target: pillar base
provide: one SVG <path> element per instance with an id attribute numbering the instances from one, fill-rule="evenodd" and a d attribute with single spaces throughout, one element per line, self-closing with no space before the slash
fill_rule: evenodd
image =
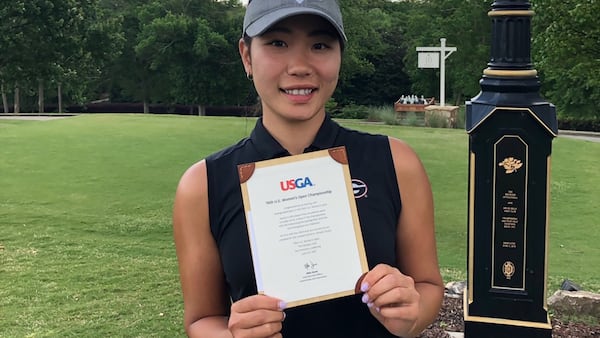
<path id="1" fill-rule="evenodd" d="M 489 323 L 464 321 L 464 337 L 467 338 L 552 338 L 552 329 L 530 327 L 526 327 Z"/>

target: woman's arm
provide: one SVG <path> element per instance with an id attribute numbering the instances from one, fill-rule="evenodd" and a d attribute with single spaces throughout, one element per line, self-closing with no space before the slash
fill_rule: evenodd
<path id="1" fill-rule="evenodd" d="M 414 280 L 415 287 L 420 296 L 419 312 L 416 324 L 412 331 L 413 336 L 418 334 L 437 318 L 442 302 L 444 291 L 443 281 L 439 269 L 435 236 L 433 195 L 427 174 L 419 158 L 409 146 L 399 140 L 391 139 L 390 141 L 402 203 L 402 210 L 399 221 L 397 233 L 397 258 L 400 270 Z"/>
<path id="2" fill-rule="evenodd" d="M 226 289 L 223 271 L 217 246 L 210 230 L 206 165 L 204 160 L 190 167 L 182 176 L 176 192 L 173 213 L 174 238 L 179 265 L 180 276 L 184 305 L 184 325 L 188 337 L 230 338 L 235 337 L 278 337 L 284 315 L 281 302 L 274 298 L 257 295 L 245 298 L 231 305 Z"/>
<path id="3" fill-rule="evenodd" d="M 184 326 L 189 337 L 232 337 L 227 328 L 228 302 L 220 259 L 216 244 L 210 231 L 206 167 L 205 162 L 201 161 L 188 169 L 181 178 L 176 192 L 173 213 L 174 238 L 179 265 L 180 279 L 184 303 Z"/>
<path id="4" fill-rule="evenodd" d="M 438 264 L 435 238 L 433 200 L 430 184 L 424 168 L 416 153 L 406 144 L 396 139 L 390 138 L 390 143 L 402 204 L 402 208 L 397 227 L 397 267 L 381 264 L 370 271 L 363 280 L 362 290 L 366 293 L 363 299 L 371 309 L 371 313 L 391 332 L 401 337 L 414 337 L 423 331 L 438 315 L 443 297 L 444 288 Z"/>

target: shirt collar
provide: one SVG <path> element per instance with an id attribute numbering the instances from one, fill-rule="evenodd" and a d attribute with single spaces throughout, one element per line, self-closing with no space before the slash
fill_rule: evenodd
<path id="1" fill-rule="evenodd" d="M 335 141 L 337 137 L 340 127 L 336 122 L 332 120 L 328 113 L 325 118 L 312 143 L 304 152 L 309 152 L 318 150 L 322 150 L 331 148 L 335 145 Z"/>
<path id="2" fill-rule="evenodd" d="M 279 144 L 267 130 L 264 126 L 263 121 L 261 116 L 257 121 L 254 129 L 249 137 L 255 147 L 266 159 L 277 158 L 290 155 L 290 153 Z M 314 151 L 327 149 L 333 147 L 340 127 L 336 122 L 332 120 L 328 114 L 327 114 L 321 126 L 318 131 L 316 136 L 311 145 L 304 150 L 305 153 Z"/>

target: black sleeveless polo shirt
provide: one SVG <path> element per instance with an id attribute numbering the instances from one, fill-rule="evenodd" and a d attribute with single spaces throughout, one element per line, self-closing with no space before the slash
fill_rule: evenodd
<path id="1" fill-rule="evenodd" d="M 396 230 L 401 204 L 393 162 L 387 136 L 369 134 L 341 127 L 327 115 L 313 142 L 304 152 L 321 150 L 344 145 L 346 148 L 369 269 L 382 262 L 396 267 Z M 218 247 L 227 287 L 233 302 L 257 293 L 237 167 L 241 164 L 291 155 L 265 129 L 262 119 L 258 120 L 250 136 L 236 144 L 211 155 L 206 158 L 208 185 L 210 228 Z M 362 304 L 360 294 L 287 309 L 282 332 L 284 338 L 303 338 L 394 337 L 370 314 L 366 304 Z"/>

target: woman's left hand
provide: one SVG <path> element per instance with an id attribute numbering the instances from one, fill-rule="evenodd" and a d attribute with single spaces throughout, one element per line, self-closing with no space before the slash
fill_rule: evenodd
<path id="1" fill-rule="evenodd" d="M 362 301 L 369 307 L 372 314 L 391 332 L 401 336 L 409 336 L 417 321 L 419 313 L 420 299 L 420 295 L 416 289 L 414 281 L 412 277 L 402 274 L 397 268 L 384 264 L 380 264 L 364 275 L 361 284 L 361 290 L 363 293 Z"/>

